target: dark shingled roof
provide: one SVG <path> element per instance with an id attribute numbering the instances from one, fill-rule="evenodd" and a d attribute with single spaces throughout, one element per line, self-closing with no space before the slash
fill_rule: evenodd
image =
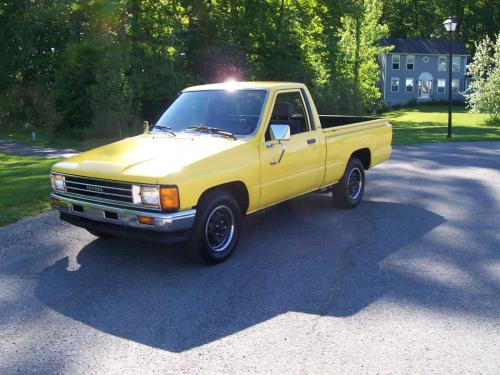
<path id="1" fill-rule="evenodd" d="M 389 53 L 407 53 L 430 54 L 449 54 L 448 45 L 449 41 L 445 39 L 415 39 L 393 38 L 387 38 L 380 41 L 381 46 L 388 46 L 395 45 L 394 49 Z M 456 40 L 452 40 L 452 48 L 453 54 L 462 55 L 469 55 L 469 54 L 462 41 Z"/>

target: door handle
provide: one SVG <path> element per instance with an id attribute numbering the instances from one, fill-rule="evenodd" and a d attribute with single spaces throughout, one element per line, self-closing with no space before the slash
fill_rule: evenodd
<path id="1" fill-rule="evenodd" d="M 280 163 L 283 157 L 286 150 L 286 148 L 284 144 L 281 144 L 282 148 L 279 158 L 277 161 L 271 161 L 270 163 L 271 165 L 275 165 Z"/>
<path id="2" fill-rule="evenodd" d="M 312 144 L 316 143 L 316 139 L 308 139 L 307 142 L 308 144 Z"/>

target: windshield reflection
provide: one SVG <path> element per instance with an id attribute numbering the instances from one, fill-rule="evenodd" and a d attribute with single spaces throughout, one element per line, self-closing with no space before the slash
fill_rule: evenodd
<path id="1" fill-rule="evenodd" d="M 162 127 L 170 129 L 174 132 L 185 131 L 198 127 L 214 128 L 231 134 L 244 136 L 253 134 L 257 127 L 267 93 L 265 90 L 204 90 L 183 92 L 162 115 L 156 125 Z M 151 131 L 156 132 L 155 127 Z"/>

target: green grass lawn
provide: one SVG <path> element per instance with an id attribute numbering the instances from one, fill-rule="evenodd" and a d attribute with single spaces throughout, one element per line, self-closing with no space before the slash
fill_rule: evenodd
<path id="1" fill-rule="evenodd" d="M 408 107 L 388 112 L 383 114 L 393 126 L 393 144 L 397 145 L 447 141 L 448 108 L 444 106 L 427 105 L 423 106 Z M 453 134 L 452 141 L 469 141 L 492 140 L 500 140 L 500 123 L 494 123 L 489 115 L 485 114 L 477 114 L 469 113 L 465 107 L 454 106 L 453 111 L 452 122 Z"/>
<path id="2" fill-rule="evenodd" d="M 18 220 L 24 217 L 36 215 L 42 212 L 50 207 L 49 203 L 50 181 L 49 177 L 50 167 L 58 160 L 5 154 L 0 154 L 0 225 L 4 225 Z"/>

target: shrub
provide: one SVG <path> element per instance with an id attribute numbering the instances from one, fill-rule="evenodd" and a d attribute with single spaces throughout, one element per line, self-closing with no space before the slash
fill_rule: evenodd
<path id="1" fill-rule="evenodd" d="M 472 79 L 468 88 L 465 93 L 466 101 L 472 112 L 478 112 L 489 113 L 495 118 L 499 116 L 500 112 L 500 32 L 496 37 L 496 43 L 493 43 L 487 35 L 483 40 L 476 44 L 476 53 L 472 62 L 468 67 L 468 73 Z"/>

